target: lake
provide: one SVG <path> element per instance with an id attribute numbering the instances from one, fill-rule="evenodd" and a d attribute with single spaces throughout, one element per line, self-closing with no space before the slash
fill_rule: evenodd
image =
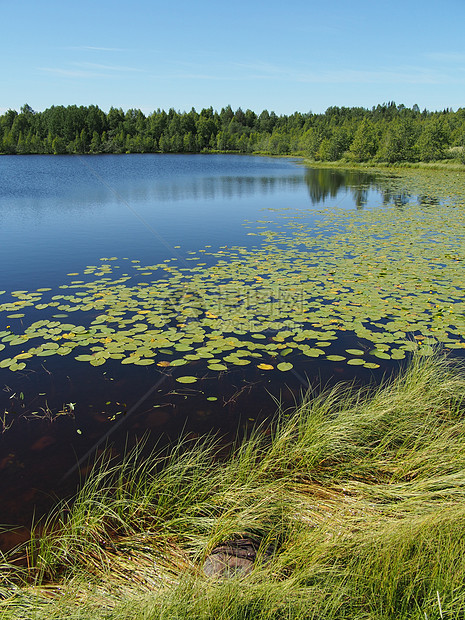
<path id="1" fill-rule="evenodd" d="M 323 171 L 325 179 L 313 176 L 294 160 L 227 155 L 165 155 L 53 156 L 1 157 L 0 211 L 2 215 L 3 242 L 0 251 L 2 264 L 7 266 L 0 275 L 0 288 L 10 289 L 36 288 L 60 283 L 63 275 L 99 261 L 102 256 L 128 256 L 151 264 L 178 254 L 173 246 L 182 245 L 182 254 L 208 245 L 253 245 L 244 228 L 244 219 L 260 218 L 264 210 L 287 207 L 302 209 L 324 205 L 327 198 L 350 208 L 355 201 L 340 172 Z M 365 204 L 375 203 L 379 192 L 366 188 L 362 199 Z"/>
<path id="2" fill-rule="evenodd" d="M 392 188 L 387 180 L 368 173 L 306 168 L 298 160 L 232 155 L 166 155 L 0 157 L 0 208 L 2 227 L 0 290 L 0 348 L 1 418 L 0 461 L 3 523 L 27 523 L 32 506 L 47 508 L 51 491 L 63 492 L 86 464 L 86 457 L 106 441 L 132 445 L 150 432 L 151 442 L 185 433 L 198 434 L 214 429 L 233 436 L 237 431 L 274 414 L 277 398 L 290 407 L 302 392 L 342 379 L 370 382 L 399 367 L 413 349 L 406 336 L 418 338 L 426 355 L 432 351 L 430 309 L 418 281 L 431 257 L 410 248 L 417 210 L 440 217 L 441 199 Z M 459 349 L 460 329 L 454 334 L 441 309 L 434 314 L 437 339 Z M 400 231 L 391 256 L 386 249 L 386 222 L 395 222 Z M 441 264 L 441 277 L 455 278 L 454 265 Z M 388 299 L 403 310 L 386 312 Z M 428 280 L 428 290 L 441 285 L 433 277 Z M 420 251 L 430 239 L 419 239 Z M 442 290 L 441 304 L 449 303 Z"/>

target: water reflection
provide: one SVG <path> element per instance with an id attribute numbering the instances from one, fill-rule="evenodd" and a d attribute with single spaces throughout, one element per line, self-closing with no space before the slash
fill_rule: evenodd
<path id="1" fill-rule="evenodd" d="M 350 191 L 354 203 L 357 208 L 362 208 L 368 201 L 369 189 L 380 190 L 376 175 L 368 173 L 356 171 L 312 168 L 307 168 L 304 178 L 312 204 L 317 204 L 323 202 L 328 198 L 336 198 L 341 194 L 345 194 Z"/>
<path id="2" fill-rule="evenodd" d="M 160 202 L 176 202 L 184 200 L 211 200 L 240 198 L 259 194 L 264 196 L 277 192 L 299 191 L 303 184 L 302 175 L 284 175 L 282 176 L 230 176 L 192 177 L 181 181 L 177 179 L 169 179 L 133 184 L 126 184 L 124 188 L 119 189 L 119 194 L 128 201 L 135 202 L 150 200 Z"/>
<path id="3" fill-rule="evenodd" d="M 418 196 L 409 192 L 389 187 L 386 176 L 354 170 L 307 168 L 304 177 L 312 205 L 321 204 L 331 197 L 334 207 L 334 199 L 341 203 L 343 198 L 350 194 L 353 202 L 357 209 L 362 209 L 369 201 L 370 193 L 374 193 L 378 200 L 384 205 L 392 204 L 397 208 L 402 209 L 413 200 L 421 206 L 433 207 L 439 205 L 441 201 L 438 197 L 423 194 Z"/>
<path id="4" fill-rule="evenodd" d="M 3 177 L 0 186 L 0 211 L 10 211 L 18 205 L 22 214 L 27 210 L 35 213 L 50 212 L 58 208 L 59 213 L 98 209 L 119 199 L 134 205 L 160 203 L 179 203 L 183 201 L 204 201 L 210 203 L 223 200 L 278 197 L 289 193 L 293 204 L 298 207 L 306 190 L 312 205 L 320 205 L 328 200 L 352 206 L 360 209 L 369 204 L 391 203 L 401 208 L 414 198 L 411 194 L 390 188 L 388 176 L 362 171 L 298 166 L 295 161 L 241 156 L 212 156 L 208 157 L 182 156 L 144 157 L 135 155 L 130 157 L 118 156 L 54 157 L 42 156 L 21 159 L 5 156 L 0 163 L 0 171 Z M 418 197 L 419 205 L 438 205 L 438 198 L 423 195 Z"/>

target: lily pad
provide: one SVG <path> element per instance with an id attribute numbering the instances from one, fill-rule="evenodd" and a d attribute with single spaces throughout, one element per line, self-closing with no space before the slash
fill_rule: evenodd
<path id="1" fill-rule="evenodd" d="M 219 371 L 224 371 L 228 369 L 228 367 L 224 364 L 218 363 L 216 364 L 209 364 L 208 367 L 210 370 Z"/>
<path id="2" fill-rule="evenodd" d="M 177 377 L 176 380 L 177 382 L 185 384 L 189 384 L 197 382 L 198 378 L 193 376 L 184 376 L 182 377 Z"/>
<path id="3" fill-rule="evenodd" d="M 257 365 L 257 368 L 261 370 L 273 370 L 274 368 L 274 366 L 269 364 L 263 363 Z"/>
<path id="4" fill-rule="evenodd" d="M 284 372 L 287 371 L 291 370 L 293 368 L 293 364 L 292 363 L 282 362 L 277 365 L 277 369 Z"/>

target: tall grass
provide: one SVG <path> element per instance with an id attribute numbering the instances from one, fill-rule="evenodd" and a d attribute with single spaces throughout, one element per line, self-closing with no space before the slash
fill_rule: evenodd
<path id="1" fill-rule="evenodd" d="M 224 457 L 224 448 L 213 436 L 194 442 L 182 441 L 168 453 L 142 457 L 143 450 L 132 451 L 121 464 L 113 461 L 109 451 L 97 459 L 92 472 L 73 501 L 60 505 L 47 521 L 34 527 L 30 542 L 5 558 L 0 570 L 5 580 L 0 591 L 0 616 L 7 618 L 63 618 L 149 619 L 184 618 L 349 619 L 465 618 L 465 370 L 440 355 L 433 358 L 414 358 L 405 372 L 378 388 L 357 389 L 340 385 L 318 396 L 308 397 L 293 411 L 280 411 L 272 428 L 258 427 Z M 248 577 L 219 580 L 205 577 L 201 567 L 206 556 L 218 544 L 244 535 L 256 540 L 261 550 L 254 571 Z M 20 557 L 25 559 L 23 570 L 11 565 Z M 265 549 L 274 551 L 269 561 Z"/>

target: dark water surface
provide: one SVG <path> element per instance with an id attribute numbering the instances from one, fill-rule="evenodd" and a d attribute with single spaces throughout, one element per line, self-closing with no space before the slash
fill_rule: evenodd
<path id="1" fill-rule="evenodd" d="M 346 209 L 373 208 L 386 200 L 375 178 L 369 174 L 310 169 L 291 159 L 222 155 L 112 155 L 104 156 L 5 156 L 0 158 L 0 214 L 2 230 L 0 288 L 8 292 L 62 286 L 68 273 L 81 273 L 88 265 L 97 265 L 103 256 L 155 264 L 175 256 L 189 268 L 188 253 L 208 245 L 214 248 L 236 246 L 251 248 L 260 246 L 260 237 L 252 236 L 244 221 L 267 220 L 272 229 L 275 210 L 286 208 L 306 212 L 306 220 L 310 225 L 315 212 L 330 205 Z M 71 356 L 43 358 L 25 372 L 13 372 L 0 368 L 0 432 L 0 523 L 28 524 L 34 505 L 39 513 L 50 504 L 52 494 L 66 492 L 84 464 L 80 459 L 106 436 L 108 441 L 123 445 L 129 432 L 129 446 L 149 431 L 154 442 L 162 436 L 174 439 L 181 431 L 198 434 L 213 428 L 234 435 L 238 428 L 270 415 L 276 408 L 272 395 L 290 406 L 303 390 L 333 379 L 371 380 L 372 372 L 309 359 L 295 374 L 266 373 L 242 369 L 212 376 L 200 360 L 191 373 L 206 378 L 194 387 L 182 386 L 152 367 L 123 366 L 115 359 L 98 368 L 75 361 Z M 11 321 L 2 315 L 0 331 L 6 329 Z M 25 320 L 38 320 L 27 313 Z M 4 547 L 12 542 L 3 538 Z"/>

